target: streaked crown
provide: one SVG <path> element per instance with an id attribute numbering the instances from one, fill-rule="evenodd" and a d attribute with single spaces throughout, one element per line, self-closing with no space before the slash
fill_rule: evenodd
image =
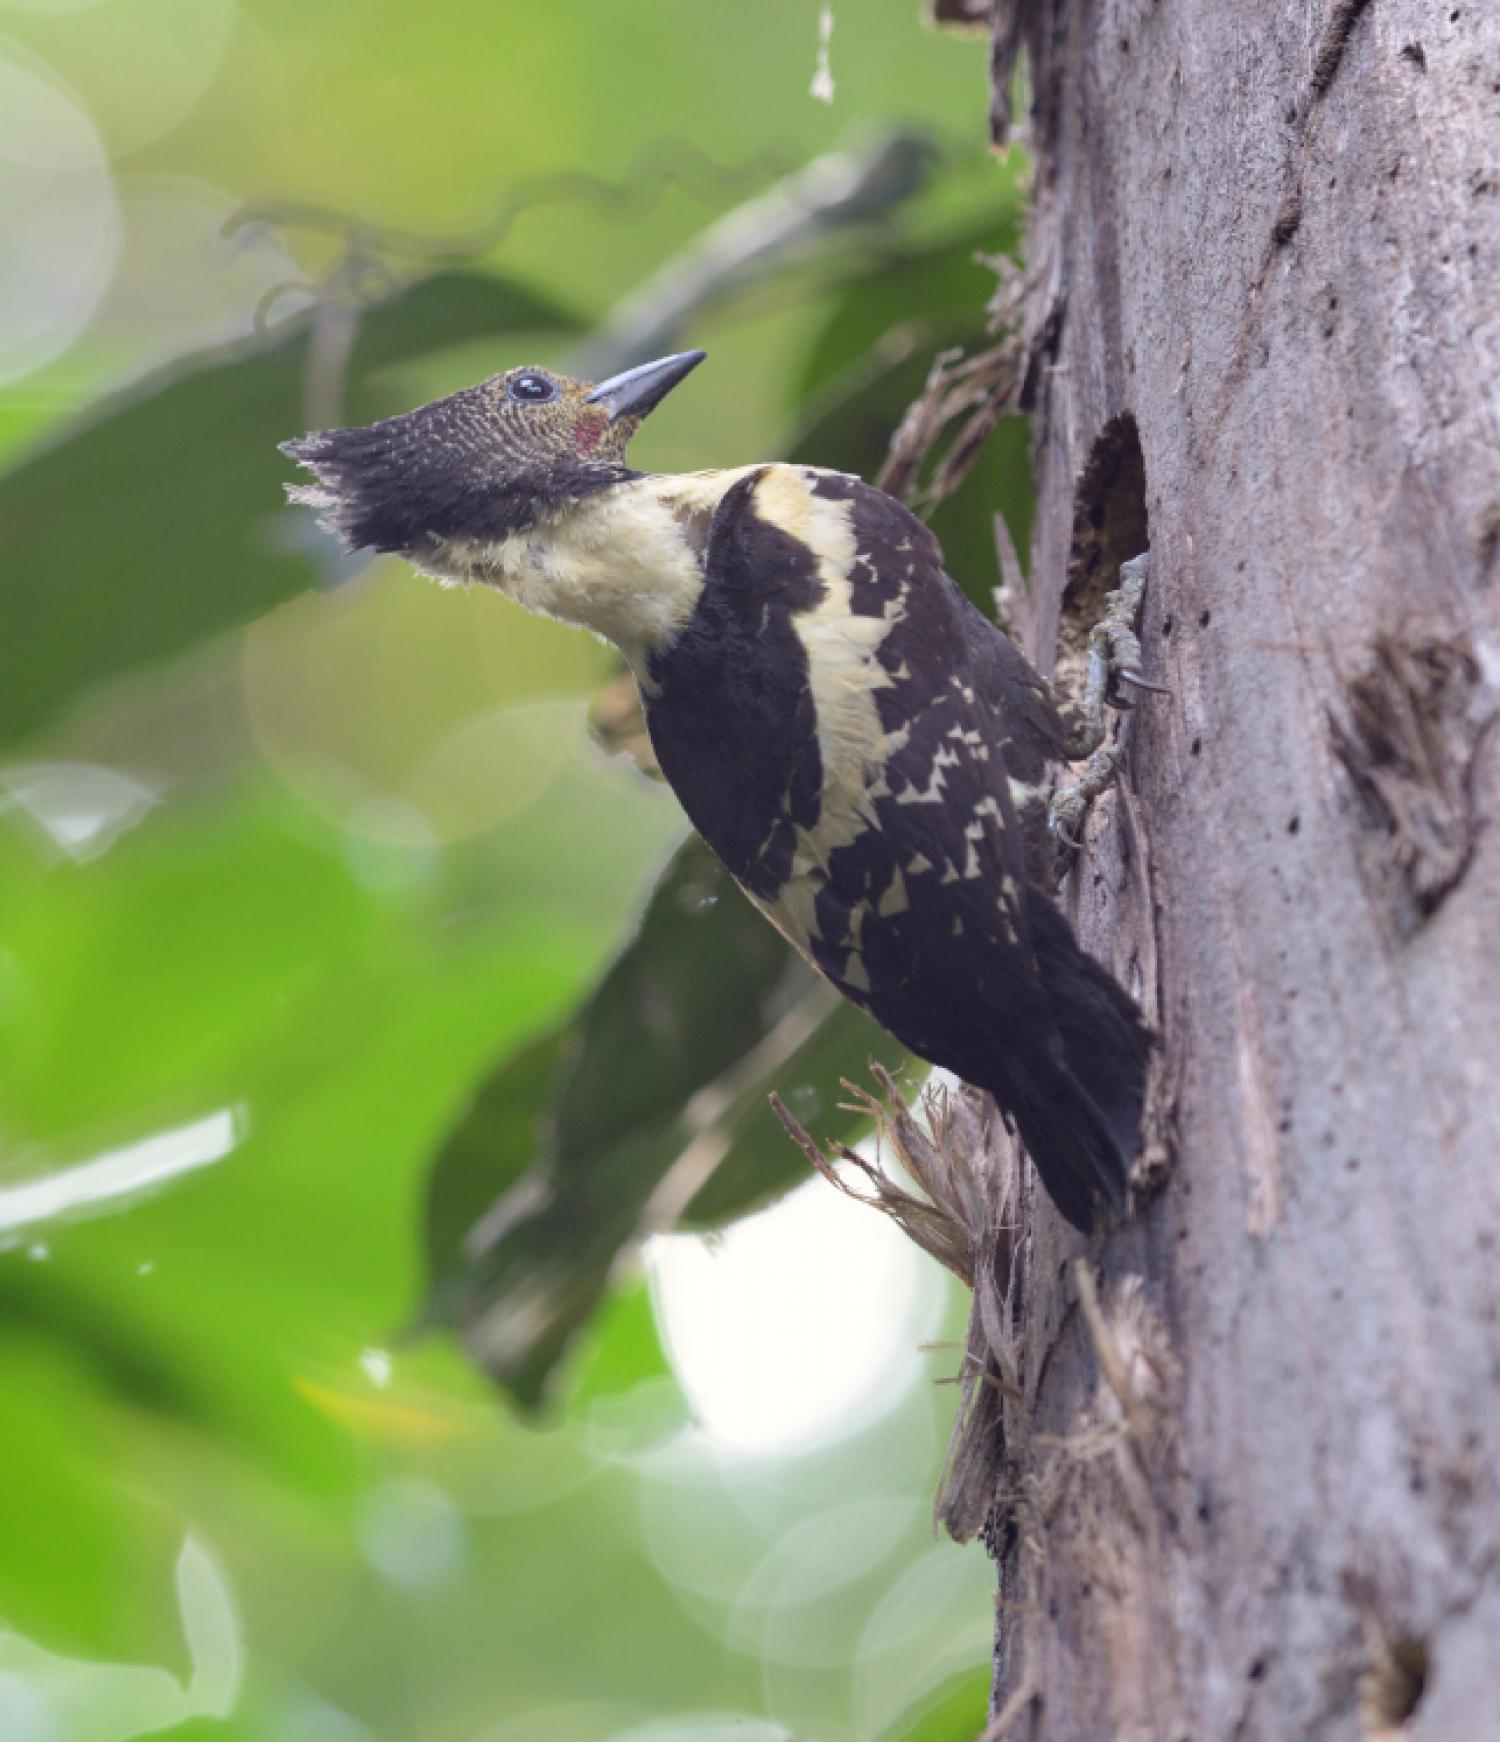
<path id="1" fill-rule="evenodd" d="M 350 547 L 400 553 L 420 562 L 451 540 L 495 541 L 562 512 L 573 502 L 636 476 L 625 463 L 626 446 L 642 420 L 705 355 L 690 351 L 648 363 L 595 386 L 541 367 L 519 367 L 398 416 L 361 427 L 323 431 L 283 444 L 282 450 L 313 473 L 316 483 L 288 487 L 289 499 L 320 509 L 320 522 Z"/>

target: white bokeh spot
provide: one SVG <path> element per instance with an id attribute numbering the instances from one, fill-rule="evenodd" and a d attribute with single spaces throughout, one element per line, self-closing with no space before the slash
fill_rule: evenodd
<path id="1" fill-rule="evenodd" d="M 918 1345 L 940 1321 L 945 1292 L 941 1273 L 885 1218 L 857 1207 L 814 1179 L 769 1209 L 737 1223 L 717 1237 L 671 1234 L 651 1241 L 645 1257 L 664 1344 L 703 1433 L 726 1449 L 748 1454 L 783 1454 L 851 1433 L 895 1405 L 923 1371 Z"/>

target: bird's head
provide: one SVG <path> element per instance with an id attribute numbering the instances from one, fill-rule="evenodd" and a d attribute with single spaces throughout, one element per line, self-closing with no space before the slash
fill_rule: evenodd
<path id="1" fill-rule="evenodd" d="M 689 351 L 635 367 L 594 386 L 541 367 L 519 367 L 401 415 L 362 427 L 323 431 L 283 444 L 283 451 L 312 473 L 316 483 L 288 488 L 290 499 L 320 509 L 322 523 L 350 547 L 402 554 L 423 567 L 439 563 L 446 545 L 492 543 L 564 514 L 574 502 L 637 476 L 625 464 L 626 446 L 643 419 L 705 357 L 702 351 Z"/>

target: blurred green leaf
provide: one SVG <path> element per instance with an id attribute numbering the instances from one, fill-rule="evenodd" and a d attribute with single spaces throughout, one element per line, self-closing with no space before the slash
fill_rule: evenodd
<path id="1" fill-rule="evenodd" d="M 0 1435 L 0 1480 L 6 1500 L 0 1522 L 0 1611 L 6 1625 L 35 1630 L 61 1646 L 99 1647 L 107 1640 L 126 1650 L 113 1591 L 140 1572 L 141 1562 L 161 1528 L 150 1502 L 100 1482 L 95 1438 L 107 1416 L 96 1386 L 97 1372 L 11 1323 L 7 1314 L 7 1332 L 0 1356 L 0 1378 L 6 1394 L 6 1432 Z"/>
<path id="2" fill-rule="evenodd" d="M 858 1121 L 836 1106 L 838 1076 L 862 1071 L 870 1055 L 894 1067 L 902 1050 L 864 1016 L 838 999 L 744 897 L 696 835 L 685 842 L 660 879 L 638 929 L 573 1025 L 499 1067 L 449 1138 L 433 1169 L 427 1209 L 430 1273 L 423 1323 L 458 1321 L 471 1352 L 525 1407 L 538 1406 L 564 1348 L 599 1303 L 618 1261 L 645 1233 L 674 1224 L 681 1214 L 718 1222 L 766 1200 L 806 1171 L 765 1102 L 771 1087 L 782 1088 L 815 1132 L 847 1134 Z"/>
<path id="3" fill-rule="evenodd" d="M 980 220 L 917 245 L 908 244 L 877 261 L 867 273 L 850 280 L 836 300 L 834 311 L 803 360 L 796 391 L 799 402 L 809 407 L 856 369 L 894 362 L 903 352 L 932 351 L 969 339 L 984 330 L 985 308 L 995 288 L 995 273 L 977 257 L 1015 252 L 1020 240 L 1020 205 L 1017 199 L 1008 210 L 1000 203 Z M 894 423 L 882 432 L 887 440 Z"/>
<path id="4" fill-rule="evenodd" d="M 427 1295 L 417 1329 L 454 1323 L 463 1306 L 472 1266 L 465 1243 L 502 1194 L 514 1187 L 534 1160 L 559 1070 L 572 1036 L 564 1025 L 506 1060 L 484 1081 L 431 1168 L 424 1199 Z"/>
<path id="5" fill-rule="evenodd" d="M 17 856 L 13 875 L 0 877 L 5 904 L 1 936 L 23 995 L 26 1021 L 6 1025 L 7 1117 L 11 1129 L 60 1146 L 110 1143 L 144 1117 L 167 1125 L 233 1101 L 276 1075 L 302 1079 L 349 1041 L 339 1022 L 381 919 L 380 906 L 352 873 L 333 837 L 316 838 L 269 795 L 260 800 L 184 816 L 161 813 L 115 845 L 108 862 L 54 865 L 46 875 Z M 294 1052 L 285 1038 L 293 1025 L 307 1025 Z M 91 1062 L 80 1081 L 78 1058 Z"/>
<path id="6" fill-rule="evenodd" d="M 570 1056 L 557 1086 L 554 1155 L 564 1171 L 580 1166 L 621 1136 L 682 1115 L 693 1094 L 728 1070 L 800 1001 L 817 977 L 750 904 L 700 838 L 693 835 L 674 856 L 656 885 L 637 932 L 606 973 L 577 1025 Z"/>
<path id="7" fill-rule="evenodd" d="M 0 1017 L 5 1185 L 39 1180 L 228 1104 L 241 1110 L 242 1143 L 216 1162 L 76 1218 L 6 1229 L 0 1240 L 0 1386 L 15 1399 L 15 1432 L 0 1436 L 0 1488 L 15 1500 L 0 1516 L 0 1617 L 60 1648 L 149 1657 L 160 1640 L 132 1634 L 116 1596 L 163 1547 L 188 1499 L 156 1466 L 146 1492 L 173 1496 L 143 1504 L 115 1468 L 116 1439 L 155 1433 L 150 1452 L 202 1467 L 239 1460 L 289 1492 L 328 1501 L 357 1478 L 346 1430 L 366 1425 L 378 1395 L 358 1358 L 388 1335 L 414 1288 L 410 1221 L 427 1161 L 460 1095 L 489 1059 L 568 1007 L 587 983 L 620 913 L 571 928 L 569 913 L 527 904 L 530 867 L 501 882 L 511 898 L 453 938 L 441 883 L 389 890 L 356 875 L 344 832 L 293 806 L 273 787 L 223 802 L 154 813 L 88 863 L 53 862 L 14 812 L 0 816 L 0 956 L 8 997 Z M 573 788 L 571 809 L 598 791 Z"/>
<path id="8" fill-rule="evenodd" d="M 858 280 L 842 294 L 810 350 L 800 379 L 801 410 L 787 449 L 797 460 L 848 471 L 873 481 L 885 461 L 891 436 L 923 388 L 935 357 L 948 348 L 982 349 L 995 341 L 986 332 L 985 307 L 995 285 L 995 274 L 975 256 L 1013 251 L 1019 238 L 1018 213 L 1013 212 L 889 261 L 883 271 Z M 929 523 L 942 544 L 949 571 L 979 608 L 993 616 L 992 590 L 999 579 L 992 516 L 1003 513 L 1019 551 L 1028 548 L 1033 510 L 1028 434 L 1024 418 L 1003 419 L 960 488 L 933 511 Z"/>
<path id="9" fill-rule="evenodd" d="M 276 446 L 307 427 L 306 385 L 315 317 L 290 320 L 269 343 L 212 352 L 151 376 L 0 476 L 0 543 L 7 561 L 7 632 L 0 647 L 0 741 L 34 732 L 98 679 L 174 654 L 257 614 L 301 590 L 315 578 L 316 532 L 309 515 L 285 510 L 282 487 L 294 470 Z M 510 333 L 574 333 L 578 321 L 548 296 L 499 278 L 455 270 L 431 276 L 362 313 L 349 362 L 347 418 L 356 422 L 396 409 L 383 392 L 379 372 L 468 341 Z"/>
<path id="10" fill-rule="evenodd" d="M 851 1140 L 868 1122 L 838 1105 L 846 1098 L 841 1079 L 868 1083 L 870 1061 L 877 1061 L 913 1087 L 929 1070 L 863 1012 L 820 983 L 814 983 L 805 1007 L 802 1041 L 772 1068 L 752 1075 L 714 1124 L 723 1150 L 680 1218 L 689 1227 L 713 1227 L 755 1210 L 809 1177 L 804 1159 L 769 1106 L 769 1093 L 774 1089 L 817 1138 Z"/>
<path id="11" fill-rule="evenodd" d="M 665 1381 L 675 1390 L 672 1366 L 662 1345 L 649 1285 L 643 1276 L 617 1289 L 595 1318 L 580 1359 L 570 1400 L 575 1407 L 629 1395 L 648 1380 Z"/>
<path id="12" fill-rule="evenodd" d="M 950 1680 L 938 1692 L 923 1699 L 914 1710 L 908 1710 L 888 1729 L 881 1731 L 878 1742 L 972 1742 L 984 1728 L 990 1689 L 989 1669 L 978 1668 Z"/>

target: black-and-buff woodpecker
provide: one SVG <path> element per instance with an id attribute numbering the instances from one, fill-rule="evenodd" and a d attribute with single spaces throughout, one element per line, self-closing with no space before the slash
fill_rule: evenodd
<path id="1" fill-rule="evenodd" d="M 369 427 L 318 432 L 285 447 L 317 480 L 289 491 L 350 546 L 397 553 L 440 582 L 492 584 L 525 606 L 591 630 L 619 647 L 637 677 L 655 755 L 689 818 L 749 896 L 830 981 L 918 1055 L 989 1091 L 1013 1121 L 1059 1210 L 1079 1228 L 1091 1228 L 1100 1200 L 1120 1208 L 1138 1140 L 1149 1038 L 1133 999 L 1079 945 L 1051 897 L 1055 848 L 1112 770 L 1102 742 L 1105 699 L 1123 706 L 1118 679 L 1144 684 L 1131 623 L 1146 574 L 1129 574 L 1094 642 L 1088 697 L 1064 702 L 951 581 L 932 533 L 899 503 L 853 476 L 784 462 L 661 476 L 629 468 L 625 448 L 641 421 L 704 357 L 690 351 L 629 370 L 597 386 L 527 366 Z M 1089 757 L 1084 778 L 1060 798 L 1047 797 L 1057 763 Z"/>

